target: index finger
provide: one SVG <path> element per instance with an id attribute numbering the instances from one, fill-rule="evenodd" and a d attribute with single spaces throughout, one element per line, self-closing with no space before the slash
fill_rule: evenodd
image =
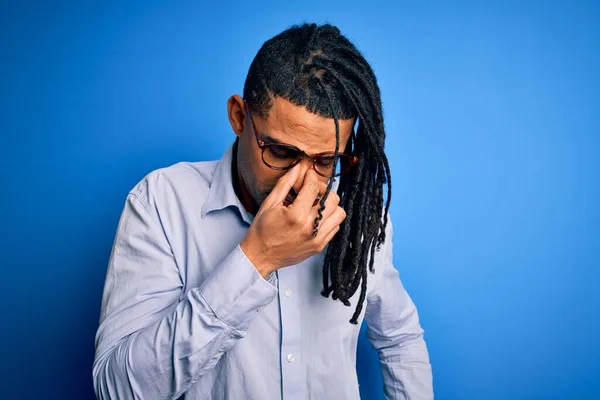
<path id="1" fill-rule="evenodd" d="M 302 213 L 309 213 L 315 202 L 318 195 L 321 195 L 325 192 L 326 186 L 319 181 L 318 176 L 313 170 L 309 170 L 306 174 L 304 180 L 303 185 L 294 202 L 291 207 Z"/>
<path id="2" fill-rule="evenodd" d="M 286 197 L 289 192 L 292 188 L 297 179 L 299 172 L 299 166 L 297 165 L 293 167 L 293 168 L 286 172 L 286 174 L 279 178 L 276 184 L 263 203 L 267 206 L 271 206 L 274 204 L 282 204 Z"/>

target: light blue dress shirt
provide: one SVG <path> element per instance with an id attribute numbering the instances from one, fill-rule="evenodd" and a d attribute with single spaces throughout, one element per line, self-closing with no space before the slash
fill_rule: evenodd
<path id="1" fill-rule="evenodd" d="M 351 308 L 321 295 L 323 252 L 295 265 L 282 268 L 263 279 L 239 247 L 253 218 L 244 208 L 235 194 L 232 183 L 232 150 L 231 146 L 220 161 L 176 164 L 150 173 L 129 193 L 119 224 L 106 276 L 93 370 L 94 388 L 99 399 L 191 399 L 320 400 L 359 399 L 356 365 L 357 341 L 362 320 L 368 323 L 368 338 L 379 353 L 386 397 L 390 399 L 429 399 L 433 397 L 431 367 L 416 308 L 406 292 L 392 263 L 391 222 L 386 242 L 375 256 L 375 274 L 368 274 L 367 300 L 357 326 L 349 323 L 360 291 L 351 300 Z"/>

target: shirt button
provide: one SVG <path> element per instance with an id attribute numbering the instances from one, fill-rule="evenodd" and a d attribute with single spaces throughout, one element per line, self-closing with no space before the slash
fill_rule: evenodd
<path id="1" fill-rule="evenodd" d="M 288 362 L 291 363 L 295 360 L 295 355 L 292 353 L 291 353 L 287 355 L 287 358 L 286 356 Z"/>
<path id="2" fill-rule="evenodd" d="M 264 308 L 264 306 L 261 306 L 257 308 L 257 312 L 261 312 Z"/>
<path id="3" fill-rule="evenodd" d="M 292 290 L 288 288 L 288 289 L 285 290 L 284 293 L 286 297 L 290 297 L 292 294 Z"/>

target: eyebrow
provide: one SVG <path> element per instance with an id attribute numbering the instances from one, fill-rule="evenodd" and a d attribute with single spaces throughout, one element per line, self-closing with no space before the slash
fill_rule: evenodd
<path id="1" fill-rule="evenodd" d="M 277 144 L 294 147 L 300 151 L 302 151 L 302 149 L 300 149 L 295 146 L 288 143 L 282 142 L 279 140 L 272 137 L 265 133 L 256 131 L 261 139 L 266 144 Z M 334 153 L 334 151 L 327 151 L 325 152 L 316 153 L 314 154 Z M 344 153 L 343 152 L 340 148 L 340 153 Z"/>
<path id="2" fill-rule="evenodd" d="M 271 137 L 268 135 L 264 133 L 259 133 L 260 136 L 265 143 L 266 144 L 280 144 L 282 145 L 294 147 L 300 151 L 302 151 L 302 150 L 293 145 L 283 142 Z M 325 152 L 315 153 L 312 155 L 317 154 L 322 154 L 329 153 L 333 154 L 335 152 L 333 151 L 327 151 Z M 340 148 L 340 153 L 344 152 Z"/>
<path id="3" fill-rule="evenodd" d="M 274 144 L 284 144 L 289 145 L 276 139 L 268 135 L 263 133 L 259 133 L 260 136 L 265 143 Z"/>

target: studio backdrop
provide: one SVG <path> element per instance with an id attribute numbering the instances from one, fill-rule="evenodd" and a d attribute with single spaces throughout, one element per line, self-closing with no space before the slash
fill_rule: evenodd
<path id="1" fill-rule="evenodd" d="M 335 23 L 358 47 L 373 66 L 381 87 L 393 184 L 394 264 L 419 310 L 433 367 L 435 393 L 438 399 L 600 399 L 600 190 L 599 186 L 600 70 L 600 9 L 597 2 L 421 2 L 265 2 L 235 1 L 217 2 L 1 2 L 0 11 L 0 113 L 2 324 L 1 399 L 92 399 L 92 365 L 105 273 L 114 236 L 127 192 L 150 171 L 182 161 L 217 160 L 234 139 L 226 114 L 226 98 L 241 91 L 251 61 L 264 41 L 293 24 L 308 21 Z M 384 399 L 377 356 L 364 336 L 364 326 L 358 348 L 357 367 L 363 399 Z"/>

